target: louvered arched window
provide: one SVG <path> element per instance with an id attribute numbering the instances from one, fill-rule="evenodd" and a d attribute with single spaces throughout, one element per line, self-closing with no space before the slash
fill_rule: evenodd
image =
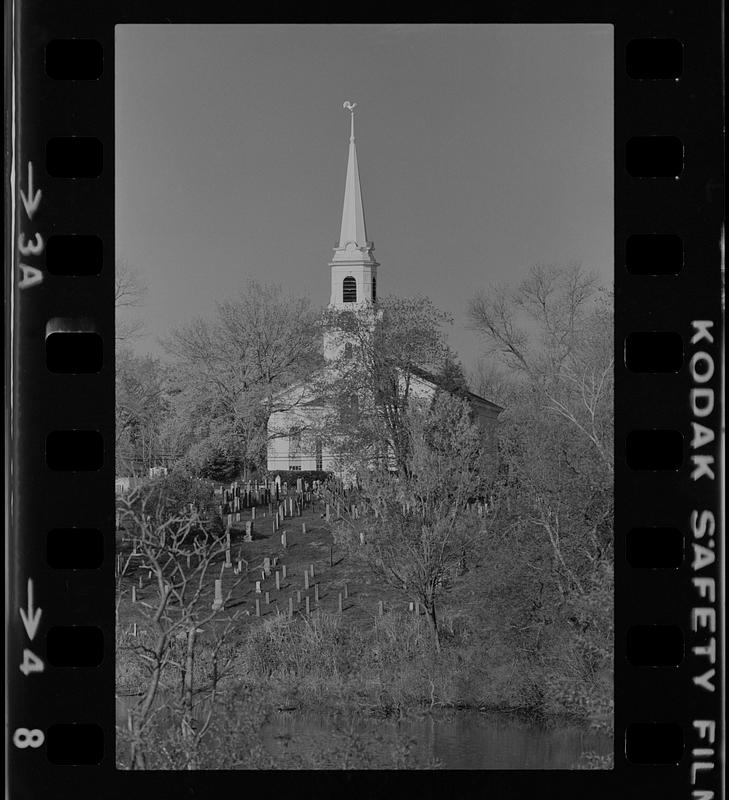
<path id="1" fill-rule="evenodd" d="M 346 276 L 343 281 L 343 303 L 353 303 L 357 302 L 357 290 L 356 279 L 351 276 Z"/>
<path id="2" fill-rule="evenodd" d="M 377 300 L 377 287 L 376 276 L 372 275 L 372 301 L 374 304 Z"/>

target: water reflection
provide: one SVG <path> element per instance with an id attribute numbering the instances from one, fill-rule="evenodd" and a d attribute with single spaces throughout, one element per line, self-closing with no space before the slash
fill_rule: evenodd
<path id="1" fill-rule="evenodd" d="M 349 729 L 356 732 L 359 747 L 369 747 L 374 761 L 379 761 L 383 751 L 410 740 L 420 763 L 437 762 L 446 769 L 573 769 L 583 753 L 611 754 L 613 748 L 612 737 L 575 724 L 565 723 L 547 726 L 524 721 L 508 715 L 467 711 L 456 711 L 396 722 L 358 718 L 354 724 L 320 714 L 282 713 L 265 726 L 262 732 L 262 743 L 271 754 L 284 760 L 289 756 L 294 761 L 299 757 L 309 757 L 325 748 L 331 748 L 334 737 L 346 736 Z"/>

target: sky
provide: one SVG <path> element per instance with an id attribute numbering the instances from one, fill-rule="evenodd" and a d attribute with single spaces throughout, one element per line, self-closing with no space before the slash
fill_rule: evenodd
<path id="1" fill-rule="evenodd" d="M 455 319 L 447 338 L 469 369 L 484 349 L 477 333 L 468 328 L 467 307 L 473 294 L 494 284 L 518 284 L 534 264 L 581 264 L 609 284 L 613 275 L 613 33 L 611 25 L 430 25 L 118 25 L 116 31 L 116 260 L 139 272 L 147 286 L 141 316 L 145 329 L 134 345 L 137 352 L 163 353 L 158 340 L 195 317 L 213 317 L 216 302 L 231 298 L 250 278 L 278 284 L 322 307 L 329 299 L 329 263 L 340 228 L 349 132 L 349 113 L 342 108 L 344 100 L 357 101 L 356 140 L 368 236 L 379 262 L 378 294 L 425 295 Z"/>

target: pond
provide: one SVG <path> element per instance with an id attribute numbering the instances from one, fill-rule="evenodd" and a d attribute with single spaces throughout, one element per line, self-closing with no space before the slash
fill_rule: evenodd
<path id="1" fill-rule="evenodd" d="M 589 752 L 605 756 L 613 752 L 613 737 L 584 726 L 563 721 L 544 725 L 505 714 L 465 710 L 429 714 L 401 721 L 379 720 L 363 717 L 340 719 L 321 714 L 303 713 L 281 713 L 263 727 L 261 744 L 285 768 L 287 759 L 308 761 L 313 757 L 321 758 L 323 751 L 331 755 L 330 768 L 340 766 L 386 768 L 388 758 L 391 768 L 407 765 L 396 763 L 394 752 L 398 747 L 409 746 L 410 755 L 421 766 L 432 765 L 445 769 L 573 769 L 583 754 Z"/>

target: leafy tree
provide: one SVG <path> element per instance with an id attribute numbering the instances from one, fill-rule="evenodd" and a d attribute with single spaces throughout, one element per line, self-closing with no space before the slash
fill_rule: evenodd
<path id="1" fill-rule="evenodd" d="M 438 383 L 439 389 L 464 399 L 468 396 L 470 390 L 466 374 L 462 365 L 453 353 L 448 352 L 444 361 L 438 373 L 435 377 Z"/>

